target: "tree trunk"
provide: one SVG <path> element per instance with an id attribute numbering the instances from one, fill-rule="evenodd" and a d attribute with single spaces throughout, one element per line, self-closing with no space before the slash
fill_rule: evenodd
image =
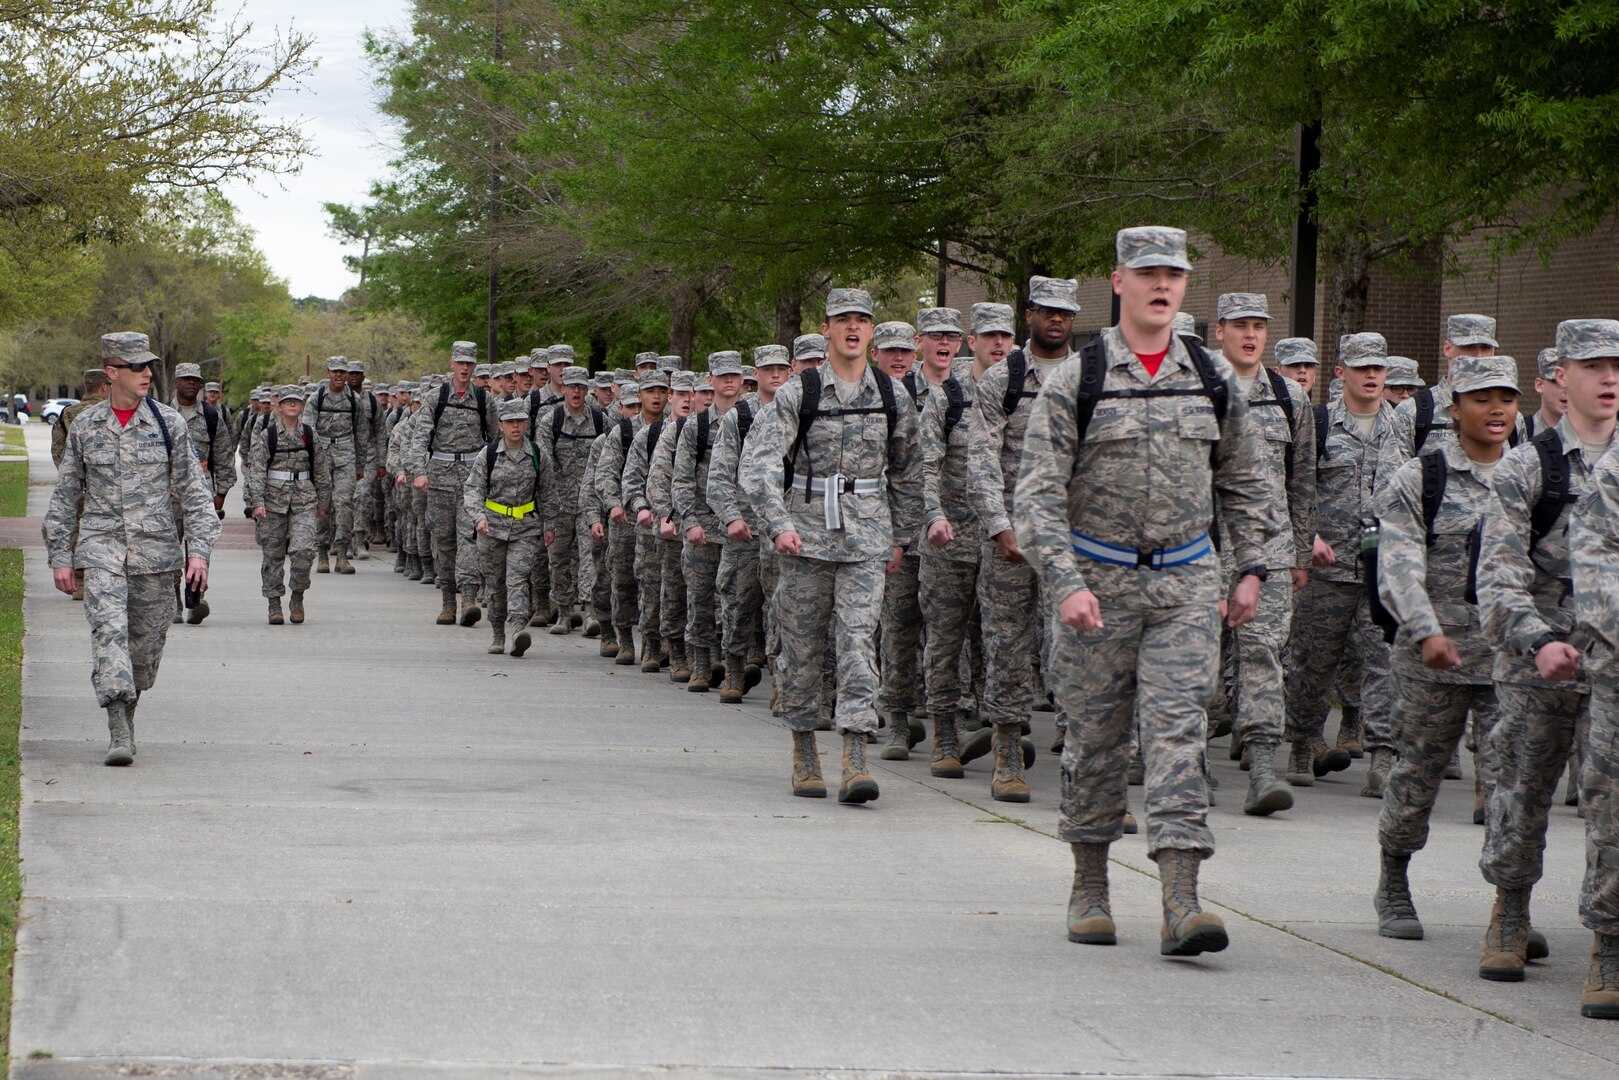
<path id="1" fill-rule="evenodd" d="M 592 333 L 589 340 L 589 354 L 588 367 L 592 373 L 599 372 L 605 369 L 607 360 L 608 346 L 607 337 L 598 331 Z"/>
<path id="2" fill-rule="evenodd" d="M 1355 235 L 1336 241 L 1332 246 L 1332 301 L 1337 333 L 1341 335 L 1359 332 L 1364 328 L 1369 295 L 1371 266 L 1369 241 L 1364 235 Z M 1319 343 L 1322 353 L 1330 351 L 1336 359 L 1336 341 Z"/>
<path id="3" fill-rule="evenodd" d="M 503 182 L 501 172 L 502 143 L 497 137 L 492 144 L 489 196 L 489 228 L 488 293 L 486 319 L 486 362 L 492 364 L 498 361 L 499 279 L 499 233 L 503 195 Z M 494 10 L 492 58 L 497 66 L 503 61 L 502 8 L 497 0 Z"/>
<path id="4" fill-rule="evenodd" d="M 784 290 L 777 297 L 775 307 L 775 342 L 790 348 L 794 340 L 801 333 L 802 319 L 802 296 L 795 290 Z"/>
<path id="5" fill-rule="evenodd" d="M 691 369 L 693 358 L 691 354 L 695 339 L 695 327 L 697 315 L 708 297 L 708 285 L 698 280 L 688 279 L 679 283 L 675 288 L 669 302 L 671 322 L 669 341 L 670 352 L 682 358 L 684 369 Z"/>
<path id="6" fill-rule="evenodd" d="M 936 272 L 936 284 L 934 306 L 939 307 L 948 307 L 947 297 L 948 275 L 949 270 L 948 257 L 948 241 L 941 239 L 938 243 L 938 250 Z"/>

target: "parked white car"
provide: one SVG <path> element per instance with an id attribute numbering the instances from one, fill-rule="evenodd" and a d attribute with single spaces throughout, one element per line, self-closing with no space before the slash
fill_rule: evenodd
<path id="1" fill-rule="evenodd" d="M 80 399 L 65 398 L 49 399 L 42 407 L 40 411 L 41 418 L 48 424 L 54 426 L 59 420 L 62 412 L 73 405 L 78 404 Z"/>

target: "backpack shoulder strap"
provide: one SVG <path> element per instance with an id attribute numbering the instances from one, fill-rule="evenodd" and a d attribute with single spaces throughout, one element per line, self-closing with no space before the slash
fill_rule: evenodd
<path id="1" fill-rule="evenodd" d="M 944 436 L 946 443 L 964 414 L 966 399 L 964 391 L 958 379 L 952 374 L 941 385 L 947 401 L 944 422 Z"/>
<path id="2" fill-rule="evenodd" d="M 219 412 L 210 404 L 203 402 L 205 425 L 208 435 L 211 455 L 219 421 Z"/>
<path id="3" fill-rule="evenodd" d="M 707 454 L 710 431 L 710 422 L 708 410 L 705 409 L 698 417 L 697 428 L 696 466 L 700 474 L 702 464 Z"/>
<path id="4" fill-rule="evenodd" d="M 1330 426 L 1329 406 L 1325 404 L 1320 404 L 1313 407 L 1315 418 L 1315 434 L 1317 467 L 1327 456 L 1326 450 Z"/>
<path id="5" fill-rule="evenodd" d="M 488 442 L 485 448 L 485 497 L 487 498 L 488 488 L 492 480 L 492 476 L 499 448 L 499 439 Z"/>
<path id="6" fill-rule="evenodd" d="M 1189 338 L 1182 337 L 1183 344 L 1191 358 L 1214 410 L 1217 422 L 1223 422 L 1227 414 L 1229 403 L 1229 385 L 1219 372 L 1210 353 L 1200 345 Z"/>
<path id="7" fill-rule="evenodd" d="M 1422 388 L 1413 395 L 1414 407 L 1413 452 L 1420 452 L 1432 429 L 1435 410 L 1434 391 L 1430 388 Z"/>
<path id="8" fill-rule="evenodd" d="M 157 404 L 149 395 L 144 399 L 158 427 L 167 452 L 172 460 L 173 444 L 172 436 Z"/>
<path id="9" fill-rule="evenodd" d="M 739 442 L 745 442 L 753 421 L 753 414 L 750 405 L 744 401 L 739 401 L 736 407 L 738 415 L 737 423 L 739 438 Z"/>
<path id="10" fill-rule="evenodd" d="M 1540 432 L 1531 440 L 1537 452 L 1542 482 L 1542 493 L 1530 509 L 1530 551 L 1549 533 L 1568 504 L 1574 501 L 1570 495 L 1570 477 L 1567 459 L 1563 452 L 1561 440 L 1553 427 Z"/>
<path id="11" fill-rule="evenodd" d="M 1019 401 L 1023 397 L 1027 371 L 1027 361 L 1024 351 L 1020 348 L 1012 351 L 1005 361 L 1007 376 L 1007 383 L 1003 398 L 1003 412 L 1008 418 L 1017 409 Z"/>
<path id="12" fill-rule="evenodd" d="M 1435 450 L 1421 455 L 1422 488 L 1421 502 L 1426 534 L 1425 543 L 1430 546 L 1437 540 L 1433 530 L 1447 485 L 1447 467 L 1443 451 Z"/>
<path id="13" fill-rule="evenodd" d="M 807 439 L 808 432 L 818 411 L 822 388 L 821 373 L 819 367 L 807 368 L 799 377 L 801 386 L 801 398 L 797 409 L 798 431 L 783 463 L 785 487 L 790 488 L 793 481 L 796 460 Z"/>
<path id="14" fill-rule="evenodd" d="M 1083 444 L 1093 414 L 1101 393 L 1106 374 L 1106 361 L 1101 337 L 1086 344 L 1080 353 L 1081 374 L 1076 396 L 1077 437 L 1076 446 Z"/>
<path id="15" fill-rule="evenodd" d="M 553 411 L 551 423 L 550 439 L 551 449 L 554 457 L 560 438 L 564 420 L 563 410 L 559 409 Z M 531 430 L 533 425 L 531 419 Z"/>
<path id="16" fill-rule="evenodd" d="M 632 420 L 625 418 L 620 420 L 620 439 L 623 452 L 626 456 L 633 442 L 634 432 Z"/>
<path id="17" fill-rule="evenodd" d="M 480 428 L 481 437 L 487 440 L 490 436 L 488 425 L 487 413 L 488 409 L 485 391 L 481 387 L 473 386 Z M 448 384 L 445 383 L 447 400 Z"/>
<path id="18" fill-rule="evenodd" d="M 1288 380 L 1272 369 L 1265 369 L 1272 392 L 1285 417 L 1289 434 L 1289 441 L 1285 457 L 1285 473 L 1287 481 L 1291 483 L 1294 473 L 1295 456 L 1292 435 L 1296 421 L 1292 399 Z"/>
<path id="19" fill-rule="evenodd" d="M 276 432 L 273 426 L 269 429 L 267 438 L 268 444 L 268 462 L 273 464 L 278 452 L 278 441 Z"/>
<path id="20" fill-rule="evenodd" d="M 897 397 L 894 386 L 894 380 L 884 372 L 877 371 L 873 373 L 877 376 L 876 382 L 883 401 L 883 408 L 886 416 L 888 437 L 892 438 L 896 427 L 898 414 Z"/>

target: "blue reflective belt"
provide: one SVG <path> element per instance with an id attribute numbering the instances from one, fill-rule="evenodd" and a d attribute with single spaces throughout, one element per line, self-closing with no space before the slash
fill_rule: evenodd
<path id="1" fill-rule="evenodd" d="M 1074 552 L 1096 561 L 1110 564 L 1156 570 L 1160 570 L 1191 563 L 1210 553 L 1213 549 L 1208 532 L 1201 533 L 1186 543 L 1173 548 L 1145 551 L 1109 544 L 1071 529 L 1072 548 Z"/>

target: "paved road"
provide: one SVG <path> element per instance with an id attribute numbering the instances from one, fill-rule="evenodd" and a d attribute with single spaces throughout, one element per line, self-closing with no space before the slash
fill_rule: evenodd
<path id="1" fill-rule="evenodd" d="M 525 660 L 485 656 L 486 630 L 436 627 L 437 594 L 365 561 L 353 577 L 317 577 L 306 626 L 266 627 L 252 552 L 227 549 L 214 561 L 213 615 L 203 627 L 175 627 L 158 685 L 142 705 L 139 763 L 122 771 L 99 765 L 106 730 L 87 687 L 87 633 L 79 606 L 50 590 L 41 551 L 28 556 L 22 838 L 27 878 L 17 965 L 13 1053 L 54 1055 L 20 1063 L 14 1076 L 508 1077 L 669 1072 L 696 1076 L 1042 1074 L 1119 1076 L 1614 1077 L 1619 1069 L 1619 1025 L 1580 1020 L 1576 1007 L 1589 938 L 1574 916 L 1583 852 L 1581 822 L 1559 805 L 1535 913 L 1554 953 L 1519 986 L 1483 983 L 1473 973 L 1490 898 L 1474 866 L 1482 833 L 1469 823 L 1470 783 L 1447 784 L 1413 879 L 1430 937 L 1420 944 L 1379 939 L 1372 919 L 1375 803 L 1357 797 L 1361 769 L 1301 793 L 1300 808 L 1268 821 L 1239 814 L 1241 775 L 1219 752 L 1218 856 L 1205 867 L 1205 895 L 1229 922 L 1231 950 L 1193 963 L 1157 956 L 1158 893 L 1139 835 L 1115 846 L 1115 907 L 1122 944 L 1110 950 L 1069 945 L 1062 934 L 1070 855 L 1054 838 L 1056 763 L 1042 753 L 1026 808 L 991 803 L 981 762 L 963 782 L 930 780 L 924 760 L 881 766 L 882 799 L 863 809 L 787 796 L 787 736 L 757 699 L 735 708 L 596 658 L 592 641 L 544 636 Z"/>

